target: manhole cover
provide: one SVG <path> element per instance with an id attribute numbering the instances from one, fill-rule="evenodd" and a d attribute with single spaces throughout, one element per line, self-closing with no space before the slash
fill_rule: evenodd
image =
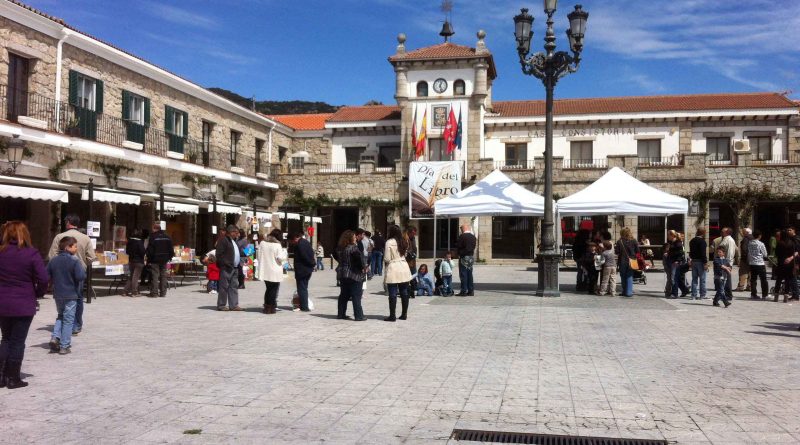
<path id="1" fill-rule="evenodd" d="M 470 441 L 519 444 L 550 445 L 668 445 L 667 440 L 639 439 L 598 437 L 541 434 L 535 433 L 525 433 L 498 431 L 454 429 L 450 439 L 461 441 Z"/>

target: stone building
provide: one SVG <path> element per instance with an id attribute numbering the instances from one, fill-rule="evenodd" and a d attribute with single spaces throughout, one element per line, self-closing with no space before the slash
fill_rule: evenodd
<path id="1" fill-rule="evenodd" d="M 67 25 L 60 20 L 16 2 L 3 0 L 0 6 L 0 141 L 4 146 L 21 141 L 26 145 L 26 155 L 16 169 L 0 177 L 0 220 L 20 219 L 29 221 L 36 245 L 43 249 L 60 229 L 65 213 L 78 213 L 84 221 L 90 216 L 87 191 L 90 180 L 95 190 L 90 218 L 101 223 L 100 248 L 108 250 L 124 245 L 124 236 L 135 228 L 147 228 L 160 216 L 176 243 L 206 251 L 212 242 L 212 226 L 240 221 L 244 212 L 255 210 L 266 222 L 277 185 L 270 164 L 278 164 L 280 147 L 294 147 L 294 130 L 270 118 L 246 109 L 185 79 Z M 65 199 L 52 201 L 42 198 L 44 189 L 67 192 Z M 0 169 L 11 167 L 6 156 L 1 156 Z M 163 212 L 158 211 L 162 192 L 165 203 Z M 210 193 L 216 182 L 216 197 Z M 217 220 L 213 219 L 215 197 Z"/>
<path id="2" fill-rule="evenodd" d="M 485 41 L 485 32 L 478 32 L 475 48 L 447 43 L 407 51 L 405 34 L 399 35 L 396 53 L 388 58 L 396 73 L 395 106 L 344 107 L 332 115 L 275 117 L 288 126 L 301 124 L 313 131 L 319 145 L 313 152 L 295 145 L 296 152 L 289 152 L 277 180 L 282 185 L 275 202 L 282 203 L 291 189 L 302 189 L 306 196 L 332 198 L 315 201 L 317 215 L 333 222 L 320 227 L 319 240 L 331 248 L 339 231 L 357 226 L 383 231 L 388 223 L 419 227 L 421 255 L 430 255 L 433 250 L 433 222 L 425 219 L 408 220 L 408 162 L 417 157 L 411 145 L 412 128 L 422 132 L 423 116 L 427 115 L 427 147 L 420 160 L 451 160 L 463 163 L 464 188 L 498 168 L 532 191 L 543 193 L 544 101 L 492 101 L 492 86 L 498 75 Z M 665 229 L 693 232 L 697 226 L 706 226 L 713 238 L 721 227 L 747 225 L 767 231 L 800 222 L 800 120 L 798 104 L 777 93 L 749 93 L 556 100 L 555 107 L 554 158 L 554 193 L 560 198 L 580 190 L 615 166 L 660 189 L 693 199 L 689 216 L 612 218 L 588 215 L 562 219 L 560 245 L 568 245 L 583 220 L 590 220 L 595 228 L 631 227 L 637 235 L 645 233 L 654 244 L 663 241 Z M 483 217 L 472 220 L 479 236 L 480 259 L 531 258 L 538 239 L 538 220 L 524 217 Z M 438 108 L 463 115 L 463 148 L 450 154 L 443 150 L 443 125 L 431 118 Z M 440 222 L 437 236 L 438 252 L 453 244 L 459 224 L 470 220 Z"/>

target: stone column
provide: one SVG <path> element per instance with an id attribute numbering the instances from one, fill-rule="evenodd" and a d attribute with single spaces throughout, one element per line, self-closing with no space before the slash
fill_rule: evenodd
<path id="1" fill-rule="evenodd" d="M 684 154 L 691 153 L 692 133 L 692 128 L 690 122 L 681 122 L 678 124 L 679 132 L 679 153 Z"/>

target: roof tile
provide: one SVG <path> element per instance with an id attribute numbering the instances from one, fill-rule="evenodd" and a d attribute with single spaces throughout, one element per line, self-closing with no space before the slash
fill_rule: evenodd
<path id="1" fill-rule="evenodd" d="M 332 113 L 320 113 L 318 114 L 305 114 L 283 115 L 268 115 L 268 117 L 281 123 L 295 130 L 303 131 L 316 130 L 324 130 L 326 121 L 334 114 Z"/>
<path id="2" fill-rule="evenodd" d="M 342 107 L 327 120 L 330 122 L 359 122 L 370 121 L 393 120 L 399 120 L 401 117 L 399 106 L 373 105 L 368 106 Z"/>
<path id="3" fill-rule="evenodd" d="M 597 98 L 581 99 L 563 99 L 554 101 L 554 115 L 570 115 L 643 112 L 698 111 L 756 109 L 768 109 L 787 108 L 796 106 L 791 100 L 778 93 L 735 93 L 731 94 L 710 94 L 688 95 Z M 494 111 L 504 117 L 541 116 L 545 114 L 545 101 L 541 100 L 534 101 L 516 101 L 494 102 L 493 107 Z"/>

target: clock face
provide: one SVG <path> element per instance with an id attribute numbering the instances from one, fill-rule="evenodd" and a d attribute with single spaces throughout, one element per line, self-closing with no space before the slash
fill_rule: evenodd
<path id="1" fill-rule="evenodd" d="M 442 93 L 446 91 L 448 85 L 446 80 L 442 78 L 441 78 L 434 80 L 433 87 L 434 91 L 441 94 Z"/>

